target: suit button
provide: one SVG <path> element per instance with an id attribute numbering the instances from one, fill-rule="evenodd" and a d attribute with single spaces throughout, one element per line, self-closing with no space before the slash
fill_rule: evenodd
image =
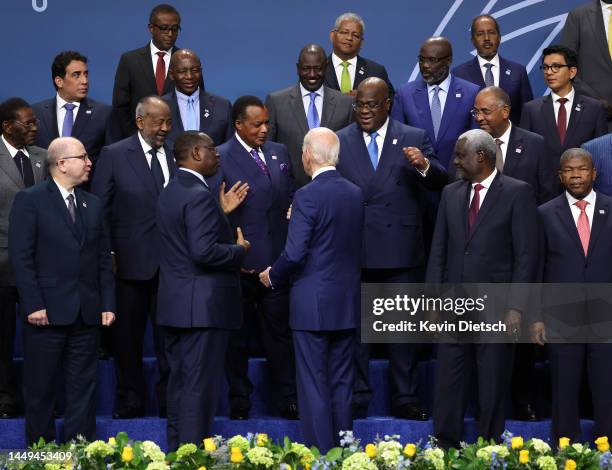
<path id="1" fill-rule="evenodd" d="M 392 204 L 389 203 L 385 203 L 385 207 L 388 207 Z"/>
<path id="2" fill-rule="evenodd" d="M 387 223 L 387 228 L 389 228 L 393 225 L 389 223 L 388 225 Z"/>
<path id="3" fill-rule="evenodd" d="M 465 251 L 464 254 L 465 255 L 470 255 L 470 252 L 469 251 Z"/>
<path id="4" fill-rule="evenodd" d="M 364 207 L 367 207 L 368 206 L 368 202 L 364 202 Z"/>

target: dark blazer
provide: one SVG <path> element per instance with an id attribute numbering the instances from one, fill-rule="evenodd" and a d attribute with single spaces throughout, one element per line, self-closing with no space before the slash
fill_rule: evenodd
<path id="1" fill-rule="evenodd" d="M 232 113 L 232 109 L 230 101 L 225 98 L 212 94 L 200 89 L 199 97 L 200 115 L 200 131 L 205 133 L 212 139 L 214 144 L 218 146 L 225 142 L 231 137 L 233 132 Z M 167 102 L 171 109 L 172 127 L 167 137 L 168 144 L 171 148 L 174 142 L 178 136 L 184 132 L 184 129 L 176 96 L 176 88 L 161 98 Z"/>
<path id="2" fill-rule="evenodd" d="M 439 161 L 445 169 L 449 168 L 457 138 L 464 132 L 477 126 L 471 115 L 470 111 L 474 104 L 475 97 L 479 90 L 478 86 L 460 78 L 452 76 L 448 94 L 444 108 L 442 119 L 437 139 L 435 139 L 428 97 L 427 86 L 422 78 L 405 84 L 397 90 L 391 112 L 391 117 L 405 124 L 425 130 L 432 144 Z"/>
<path id="3" fill-rule="evenodd" d="M 157 321 L 159 325 L 180 328 L 207 328 L 238 329 L 242 322 L 242 314 L 239 271 L 245 251 L 241 246 L 234 244 L 235 236 L 217 201 L 217 197 L 196 176 L 185 171 L 178 171 L 159 197 L 156 220 L 160 236 L 160 279 L 158 296 Z"/>
<path id="4" fill-rule="evenodd" d="M 112 107 L 89 98 L 85 98 L 81 101 L 71 135 L 78 139 L 84 146 L 91 159 L 95 164 L 102 147 L 114 141 L 109 121 Z M 47 149 L 52 140 L 59 137 L 56 110 L 56 97 L 34 104 L 32 108 L 35 114 L 40 121 L 36 137 L 36 145 Z"/>
<path id="5" fill-rule="evenodd" d="M 302 186 L 311 180 L 305 173 L 301 161 L 303 138 L 309 130 L 299 84 L 270 94 L 266 99 L 266 104 L 269 114 L 270 123 L 268 139 L 286 145 L 291 159 L 293 172 L 297 186 Z M 353 98 L 325 86 L 324 91 L 322 113 L 320 117 L 320 126 L 336 131 L 348 125 L 353 120 Z"/>
<path id="6" fill-rule="evenodd" d="M 503 58 L 499 56 L 500 71 L 499 82 L 499 87 L 503 89 L 510 96 L 511 106 L 511 112 L 510 117 L 512 122 L 519 123 L 523 104 L 533 99 L 533 93 L 526 69 L 523 65 Z M 451 73 L 456 76 L 478 85 L 480 88 L 484 88 L 485 84 L 481 68 L 477 57 L 455 67 Z"/>
<path id="7" fill-rule="evenodd" d="M 208 180 L 214 194 L 218 194 L 219 183 L 224 179 L 228 188 L 238 181 L 247 182 L 250 188 L 247 197 L 238 208 L 228 215 L 232 228 L 241 227 L 245 237 L 251 244 L 252 249 L 245 255 L 243 267 L 261 272 L 273 263 L 279 255 L 285 243 L 288 223 L 286 216 L 293 194 L 293 181 L 289 156 L 284 145 L 268 141 L 261 147 L 270 173 L 270 179 L 263 173 L 251 156 L 234 136 L 228 142 L 218 148 L 221 158 L 221 168 L 215 176 Z"/>
<path id="8" fill-rule="evenodd" d="M 112 101 L 113 111 L 113 118 L 118 120 L 121 133 L 120 138 L 126 138 L 136 132 L 135 117 L 136 105 L 141 98 L 151 95 L 157 95 L 155 76 L 151 54 L 150 43 L 143 47 L 122 54 L 117 67 L 113 89 L 113 97 Z M 164 87 L 163 94 L 167 94 L 174 89 L 174 81 L 167 75 Z M 172 53 L 176 52 L 179 48 L 174 47 Z"/>
<path id="9" fill-rule="evenodd" d="M 121 279 L 142 280 L 151 279 L 157 272 L 159 265 L 159 240 L 155 221 L 158 193 L 149 167 L 137 134 L 102 149 L 92 184 L 92 191 L 102 199 L 111 235 L 111 246 L 116 255 L 117 275 Z M 177 168 L 172 155 L 168 148 L 164 146 L 171 179 Z"/>
<path id="10" fill-rule="evenodd" d="M 110 245 L 103 218 L 103 207 L 99 198 L 78 188 L 75 189 L 77 216 L 76 223 L 72 222 L 66 205 L 54 180 L 50 178 L 19 193 L 15 198 L 10 218 L 9 237 L 9 252 L 20 300 L 19 307 L 24 320 L 30 313 L 46 308 L 50 325 L 67 325 L 73 323 L 80 314 L 85 324 L 96 325 L 101 324 L 101 313 L 105 311 L 115 312 L 114 280 L 111 266 Z"/>
<path id="11" fill-rule="evenodd" d="M 371 60 L 358 55 L 357 58 L 356 71 L 352 89 L 356 90 L 361 82 L 367 78 L 372 77 L 377 77 L 385 81 L 389 88 L 390 98 L 393 99 L 394 95 L 394 89 L 389 78 L 385 67 Z M 330 54 L 327 60 L 327 64 L 325 74 L 325 80 L 324 84 L 328 87 L 339 91 L 340 87 L 332 60 L 332 55 Z"/>
<path id="12" fill-rule="evenodd" d="M 338 170 L 342 175 L 362 189 L 365 203 L 365 224 L 363 232 L 362 268 L 406 268 L 424 265 L 424 255 L 422 217 L 417 195 L 419 184 L 431 190 L 440 190 L 447 181 L 447 174 L 434 155 L 429 139 L 423 130 L 404 125 L 390 118 L 379 163 L 375 172 L 372 166 L 361 128 L 355 123 L 339 131 L 340 151 Z M 401 148 L 409 146 L 418 147 L 430 161 L 430 167 L 425 178 L 408 162 Z"/>
<path id="13" fill-rule="evenodd" d="M 592 156 L 595 167 L 597 171 L 597 177 L 594 183 L 594 189 L 599 193 L 603 193 L 612 197 L 612 132 L 583 144 L 582 148 L 590 152 Z"/>
<path id="14" fill-rule="evenodd" d="M 290 326 L 293 330 L 324 331 L 355 328 L 359 323 L 360 301 L 360 272 L 359 253 L 361 249 L 361 237 L 363 222 L 363 199 L 359 188 L 344 178 L 334 169 L 320 174 L 310 183 L 297 191 L 294 198 L 287 241 L 281 255 L 272 266 L 270 277 L 273 286 L 281 284 L 292 278 L 290 309 Z"/>

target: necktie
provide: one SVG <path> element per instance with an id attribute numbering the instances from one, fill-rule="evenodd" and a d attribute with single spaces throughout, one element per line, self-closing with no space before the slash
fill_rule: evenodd
<path id="1" fill-rule="evenodd" d="M 485 187 L 479 183 L 474 186 L 474 194 L 471 202 L 469 208 L 468 214 L 468 218 L 470 233 L 472 230 L 478 215 L 480 206 L 480 200 L 479 191 Z"/>
<path id="2" fill-rule="evenodd" d="M 440 101 L 439 96 L 440 87 L 436 86 L 433 89 L 433 96 L 431 106 L 431 114 L 434 131 L 434 135 L 437 140 L 437 138 L 439 129 L 441 121 L 442 114 L 441 105 Z"/>
<path id="3" fill-rule="evenodd" d="M 563 145 L 566 132 L 567 124 L 567 112 L 565 107 L 565 103 L 569 100 L 566 98 L 560 98 L 556 101 L 558 101 L 560 105 L 558 113 L 557 122 L 558 131 L 560 139 L 561 144 Z"/>
<path id="4" fill-rule="evenodd" d="M 190 96 L 187 102 L 187 112 L 186 121 L 184 127 L 184 131 L 193 130 L 198 130 L 197 125 L 196 119 L 197 113 L 196 115 L 195 101 L 194 97 Z"/>
<path id="5" fill-rule="evenodd" d="M 67 199 L 68 203 L 67 208 L 73 223 L 76 222 L 76 211 L 74 199 L 74 195 L 73 194 L 69 194 L 66 199 Z"/>
<path id="6" fill-rule="evenodd" d="M 164 179 L 163 172 L 161 166 L 157 157 L 157 150 L 152 148 L 149 152 L 151 156 L 151 173 L 155 183 L 158 193 L 162 192 L 164 185 Z"/>
<path id="7" fill-rule="evenodd" d="M 72 133 L 74 118 L 73 112 L 75 105 L 71 103 L 65 103 L 64 107 L 66 111 L 63 122 L 62 127 L 62 137 L 70 137 Z"/>
<path id="8" fill-rule="evenodd" d="M 21 151 L 18 151 L 14 157 L 14 161 L 17 167 L 21 174 L 23 182 L 25 187 L 29 187 L 35 184 L 33 172 L 30 159 Z"/>
<path id="9" fill-rule="evenodd" d="M 373 168 L 376 170 L 378 162 L 378 147 L 376 139 L 379 134 L 376 132 L 369 133 L 370 141 L 368 144 L 367 148 Z"/>
<path id="10" fill-rule="evenodd" d="M 270 179 L 270 175 L 268 167 L 260 157 L 256 149 L 251 149 L 250 154 L 262 172 Z"/>
<path id="11" fill-rule="evenodd" d="M 608 46 L 610 55 L 612 58 L 612 5 L 608 6 L 608 8 L 610 11 L 610 16 L 608 22 Z"/>
<path id="12" fill-rule="evenodd" d="M 349 64 L 347 61 L 343 61 L 341 64 L 343 68 L 341 76 L 340 90 L 342 93 L 346 93 L 350 92 L 352 87 L 351 84 L 350 75 L 348 69 Z"/>
<path id="13" fill-rule="evenodd" d="M 166 75 L 164 56 L 165 56 L 165 52 L 160 51 L 155 54 L 159 57 L 158 58 L 156 66 L 155 77 L 157 92 L 157 94 L 161 96 L 163 93 L 165 83 Z"/>
<path id="14" fill-rule="evenodd" d="M 499 139 L 495 139 L 495 143 L 497 144 L 496 153 L 496 168 L 499 172 L 503 172 L 504 163 L 503 154 L 501 148 L 501 146 L 504 142 Z"/>
<path id="15" fill-rule="evenodd" d="M 307 115 L 307 118 L 309 129 L 315 128 L 319 127 L 319 116 L 315 104 L 316 97 L 318 96 L 318 93 L 314 92 L 309 93 L 310 98 L 310 102 Z"/>
<path id="16" fill-rule="evenodd" d="M 583 249 L 585 256 L 587 255 L 588 251 L 590 236 L 590 229 L 588 217 L 585 209 L 588 203 L 589 202 L 582 200 L 578 200 L 575 204 L 580 210 L 580 212 L 577 223 L 577 228 L 579 236 Z"/>
<path id="17" fill-rule="evenodd" d="M 488 63 L 483 66 L 486 68 L 484 79 L 486 88 L 487 87 L 492 86 L 494 86 L 494 78 L 492 72 L 492 68 L 493 64 L 489 63 Z"/>

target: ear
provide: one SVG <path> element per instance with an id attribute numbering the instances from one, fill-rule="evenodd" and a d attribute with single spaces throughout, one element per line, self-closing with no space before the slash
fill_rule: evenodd
<path id="1" fill-rule="evenodd" d="M 136 123 L 137 128 L 142 131 L 144 127 L 143 117 L 142 116 L 138 116 L 135 121 Z"/>
<path id="2" fill-rule="evenodd" d="M 62 77 L 58 76 L 54 77 L 54 83 L 58 89 L 61 89 L 63 86 L 63 81 L 64 81 Z"/>
<path id="3" fill-rule="evenodd" d="M 329 38 L 330 38 L 330 42 L 332 42 L 333 44 L 335 32 L 333 29 L 330 33 Z"/>
<path id="4" fill-rule="evenodd" d="M 570 67 L 569 69 L 570 75 L 570 79 L 574 79 L 577 74 L 577 68 L 575 67 Z"/>
<path id="5" fill-rule="evenodd" d="M 171 80 L 175 81 L 174 73 L 173 72 L 173 68 L 171 64 L 168 70 L 168 74 Z"/>

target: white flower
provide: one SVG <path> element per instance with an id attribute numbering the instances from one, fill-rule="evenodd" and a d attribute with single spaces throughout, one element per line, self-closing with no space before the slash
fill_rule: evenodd
<path id="1" fill-rule="evenodd" d="M 342 464 L 342 470 L 377 470 L 377 467 L 364 452 L 356 452 L 350 456 L 345 459 Z"/>
<path id="2" fill-rule="evenodd" d="M 386 440 L 378 443 L 377 455 L 383 462 L 386 467 L 396 467 L 402 450 L 402 446 L 399 442 L 392 440 Z"/>
<path id="3" fill-rule="evenodd" d="M 540 439 L 534 438 L 532 438 L 531 441 L 534 450 L 541 454 L 544 454 L 550 452 L 551 450 L 550 446 L 547 443 Z"/>
<path id="4" fill-rule="evenodd" d="M 253 447 L 247 451 L 246 457 L 249 461 L 255 465 L 262 465 L 267 468 L 272 467 L 274 463 L 273 456 L 272 452 L 268 448 L 264 447 Z"/>
<path id="5" fill-rule="evenodd" d="M 144 456 L 150 459 L 151 461 L 156 462 L 164 461 L 165 455 L 161 450 L 157 444 L 152 441 L 147 440 L 142 442 L 142 448 Z"/>

